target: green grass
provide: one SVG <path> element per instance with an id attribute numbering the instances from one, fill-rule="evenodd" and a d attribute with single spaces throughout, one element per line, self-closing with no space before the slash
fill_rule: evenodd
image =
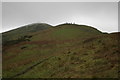
<path id="1" fill-rule="evenodd" d="M 24 74 L 20 75 L 15 78 L 114 78 L 118 77 L 117 73 L 118 63 L 117 64 L 119 52 L 118 47 L 117 36 L 115 36 L 119 33 L 113 34 L 102 34 L 101 32 L 94 28 L 88 26 L 71 24 L 73 25 L 67 24 L 63 24 L 62 25 L 58 25 L 58 26 L 53 28 L 49 28 L 45 30 L 32 32 L 28 34 L 33 35 L 30 39 L 30 41 L 24 41 L 17 44 L 7 46 L 3 46 L 3 72 L 3 76 L 4 78 L 8 78 L 17 74 L 23 71 L 33 65 L 45 59 L 47 59 L 30 70 Z M 9 35 L 11 36 L 14 34 L 16 36 L 14 33 L 17 33 L 13 31 L 8 33 L 10 34 L 5 33 L 7 37 Z M 22 47 L 27 47 L 23 49 L 22 48 Z"/>

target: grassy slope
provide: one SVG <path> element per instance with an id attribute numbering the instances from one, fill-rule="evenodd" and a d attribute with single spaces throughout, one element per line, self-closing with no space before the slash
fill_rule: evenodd
<path id="1" fill-rule="evenodd" d="M 10 77 L 15 75 L 24 71 L 31 66 L 40 62 L 42 60 L 43 62 L 39 64 L 30 70 L 23 74 L 17 77 L 22 78 L 20 77 L 29 78 L 36 78 L 40 77 L 47 78 L 52 77 L 56 78 L 60 78 L 64 77 L 67 78 L 71 77 L 78 78 L 84 78 L 105 77 L 117 77 L 118 67 L 118 50 L 117 33 L 115 34 L 103 34 L 99 31 L 91 27 L 82 25 L 64 24 L 63 25 L 59 25 L 56 27 L 52 27 L 45 30 L 40 31 L 32 33 L 30 34 L 33 35 L 33 36 L 28 43 L 28 41 L 21 42 L 12 46 L 4 47 L 3 58 L 4 63 L 3 64 L 3 77 Z M 20 48 L 25 47 L 24 50 Z M 46 61 L 43 60 L 48 58 L 50 59 L 44 60 Z"/>
<path id="2" fill-rule="evenodd" d="M 28 35 L 32 33 L 46 29 L 52 26 L 44 23 L 35 23 L 33 24 L 27 25 L 13 30 L 6 32 L 2 34 L 3 39 L 3 43 L 7 41 L 14 40 L 15 40 L 21 37 L 22 36 Z"/>

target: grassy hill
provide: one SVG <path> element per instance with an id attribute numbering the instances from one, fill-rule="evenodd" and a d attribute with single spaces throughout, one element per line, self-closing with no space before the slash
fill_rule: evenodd
<path id="1" fill-rule="evenodd" d="M 9 41 L 3 47 L 3 78 L 55 78 L 117 78 L 120 72 L 118 69 L 119 65 L 118 61 L 119 52 L 120 52 L 118 48 L 118 41 L 119 35 L 120 33 L 104 34 L 98 30 L 92 27 L 84 25 L 70 24 L 60 24 L 62 25 L 54 26 L 50 26 L 46 28 L 41 30 L 41 28 L 36 30 L 36 26 L 35 28 L 34 25 L 30 25 L 31 27 L 26 32 L 26 27 L 23 27 L 9 32 L 3 33 L 3 41 L 7 39 Z M 6 38 L 10 38 L 11 37 L 15 38 L 11 40 L 10 40 Z M 19 33 L 23 33 L 24 34 L 19 34 Z"/>
<path id="2" fill-rule="evenodd" d="M 12 30 L 9 31 L 2 34 L 3 40 L 3 44 L 8 43 L 8 41 L 15 40 L 24 36 L 29 35 L 32 33 L 40 31 L 48 28 L 52 26 L 51 25 L 44 23 L 36 23 L 32 24 L 26 25 L 16 29 Z"/>

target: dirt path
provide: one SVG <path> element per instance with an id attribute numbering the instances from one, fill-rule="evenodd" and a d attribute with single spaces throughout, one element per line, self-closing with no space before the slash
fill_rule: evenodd
<path id="1" fill-rule="evenodd" d="M 38 65 L 47 60 L 53 57 L 48 57 L 50 58 L 47 58 L 43 60 L 42 60 L 35 64 L 29 67 L 23 71 L 9 78 L 14 78 L 24 74 L 31 70 Z"/>

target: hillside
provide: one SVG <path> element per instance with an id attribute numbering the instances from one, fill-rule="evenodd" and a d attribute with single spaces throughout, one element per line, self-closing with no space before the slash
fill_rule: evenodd
<path id="1" fill-rule="evenodd" d="M 63 24 L 56 26 L 52 27 L 48 27 L 43 30 L 39 29 L 36 30 L 34 26 L 30 28 L 32 32 L 29 32 L 29 28 L 26 32 L 25 27 L 21 27 L 23 32 L 21 32 L 21 28 L 14 30 L 9 32 L 3 33 L 3 41 L 6 40 L 6 36 L 7 37 L 10 38 L 11 36 L 16 39 L 11 40 L 7 39 L 9 41 L 3 47 L 3 78 L 55 78 L 117 78 L 118 76 L 119 71 L 118 69 L 119 65 L 118 60 L 119 52 L 120 52 L 118 48 L 118 40 L 120 33 L 104 34 L 100 31 L 92 27 L 84 25 L 70 24 Z M 19 33 L 24 33 L 26 35 L 19 35 Z M 17 38 L 15 33 L 17 33 Z M 8 37 L 8 35 L 12 35 L 10 36 Z"/>

